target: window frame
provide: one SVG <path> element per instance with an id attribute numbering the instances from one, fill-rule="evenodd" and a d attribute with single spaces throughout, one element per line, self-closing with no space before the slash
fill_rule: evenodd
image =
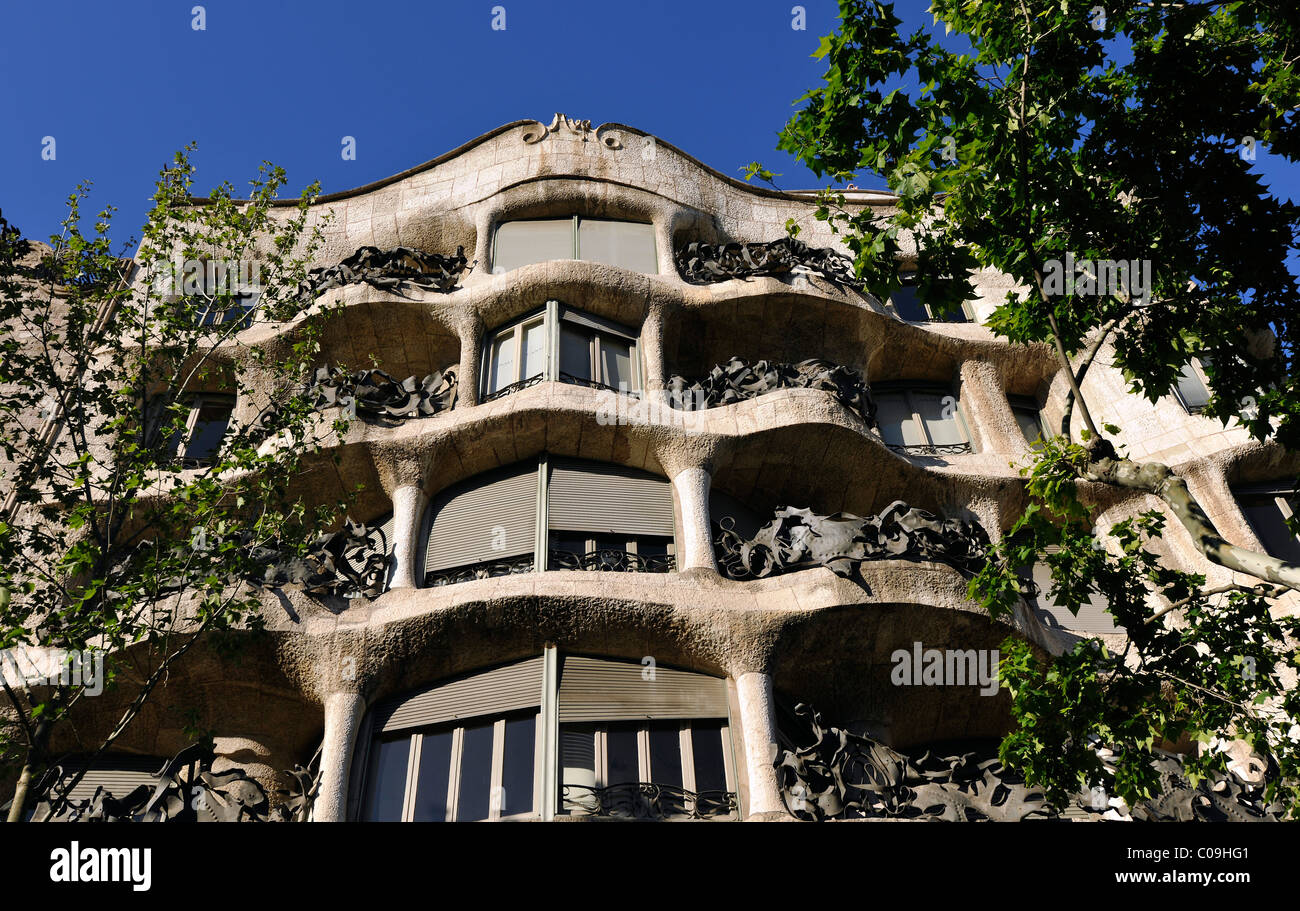
<path id="1" fill-rule="evenodd" d="M 893 451 L 909 455 L 967 454 L 975 452 L 974 440 L 966 420 L 959 391 L 941 384 L 900 382 L 873 383 L 872 390 L 873 396 L 890 395 L 901 395 L 911 414 L 911 418 L 920 435 L 926 442 L 921 444 L 893 444 L 885 442 L 886 446 Z M 915 401 L 913 395 L 929 395 L 952 396 L 956 402 L 954 416 L 957 427 L 964 438 L 964 442 L 952 444 L 935 444 L 931 435 L 926 427 L 924 418 Z M 878 433 L 884 443 L 883 433 Z"/>
<path id="2" fill-rule="evenodd" d="M 639 336 L 634 329 L 566 305 L 557 300 L 548 300 L 543 307 L 505 324 L 485 335 L 479 385 L 481 405 L 541 382 L 559 382 L 609 390 L 618 394 L 639 397 L 643 391 L 646 372 L 644 367 L 642 347 Z M 603 339 L 614 338 L 627 343 L 631 376 L 626 389 L 614 387 L 600 380 L 584 380 L 562 370 L 561 349 L 561 336 L 566 323 L 589 336 L 589 366 L 593 376 L 601 375 L 600 355 Z M 539 323 L 543 326 L 544 346 L 542 372 L 533 376 L 520 378 L 497 389 L 489 389 L 493 374 L 497 341 L 506 333 L 514 333 L 515 377 L 519 377 L 523 369 L 524 341 L 527 328 Z"/>
<path id="3" fill-rule="evenodd" d="M 239 397 L 234 393 L 211 392 L 181 393 L 177 398 L 186 408 L 188 413 L 183 427 L 172 438 L 161 440 L 164 457 L 181 463 L 183 468 L 201 468 L 209 466 L 218 460 L 221 450 L 220 441 L 210 457 L 192 458 L 187 455 L 201 411 L 207 404 L 218 403 L 229 406 L 225 429 L 222 434 L 222 442 L 230 431 Z M 161 407 L 153 411 L 152 420 L 162 423 L 166 420 L 166 413 Z"/>
<path id="4" fill-rule="evenodd" d="M 925 312 L 926 318 L 922 320 L 909 319 L 903 315 L 891 295 L 888 302 L 894 313 L 901 321 L 911 324 L 928 323 L 932 322 L 957 324 L 964 323 L 976 323 L 975 315 L 967 300 L 960 302 L 959 311 L 964 319 L 955 319 L 951 315 L 946 317 L 936 316 L 933 308 L 917 298 L 915 302 L 917 307 Z M 900 270 L 900 276 L 904 288 L 910 288 L 915 289 L 918 282 L 918 273 L 915 269 Z"/>
<path id="5" fill-rule="evenodd" d="M 695 773 L 693 722 L 719 723 L 723 758 L 724 780 L 726 793 L 738 794 L 733 739 L 730 735 L 730 718 L 687 718 L 675 719 L 628 721 L 596 721 L 581 725 L 593 727 L 594 751 L 594 788 L 598 790 L 610 787 L 608 763 L 609 758 L 608 735 L 611 726 L 636 726 L 638 762 L 637 783 L 650 784 L 665 784 L 655 781 L 651 764 L 650 741 L 650 728 L 675 721 L 678 727 L 678 743 L 682 781 L 681 788 L 694 795 L 699 795 Z M 564 770 L 562 762 L 557 769 L 560 806 L 556 810 L 556 816 L 586 817 L 593 814 L 564 812 Z M 557 727 L 558 734 L 562 735 L 565 725 Z M 736 819 L 730 815 L 720 819 Z M 579 726 L 579 722 L 568 726 Z"/>
<path id="6" fill-rule="evenodd" d="M 505 733 L 507 720 L 530 717 L 526 711 L 514 711 L 493 715 L 474 716 L 428 727 L 412 729 L 389 738 L 374 738 L 366 750 L 366 781 L 362 783 L 361 816 L 365 814 L 373 762 L 377 754 L 376 747 L 385 740 L 408 740 L 408 751 L 400 822 L 413 822 L 418 795 L 419 775 L 424 736 L 450 731 L 452 735 L 446 803 L 443 822 L 464 822 L 526 820 L 540 818 L 544 769 L 541 732 L 543 716 L 540 706 L 534 714 L 532 807 L 527 811 L 506 815 L 501 812 L 502 780 L 505 762 Z M 490 719 L 493 726 L 493 740 L 489 784 L 489 816 L 483 820 L 458 820 L 460 789 L 465 729 L 475 727 L 485 719 Z"/>
<path id="7" fill-rule="evenodd" d="M 1031 446 L 1039 440 L 1048 439 L 1051 434 L 1047 423 L 1043 418 L 1041 406 L 1036 398 L 1029 396 L 1007 394 L 1008 403 L 1014 415 L 1018 412 L 1032 412 L 1035 421 L 1039 429 L 1039 436 L 1035 439 L 1025 439 Z M 1022 435 L 1025 429 L 1021 426 Z"/>
<path id="8" fill-rule="evenodd" d="M 653 221 L 643 222 L 627 219 L 604 218 L 591 216 L 584 216 L 576 213 L 570 216 L 508 219 L 496 222 L 492 229 L 492 240 L 490 253 L 491 261 L 490 274 L 495 275 L 507 274 L 515 269 L 497 271 L 499 230 L 505 225 L 523 222 L 562 222 L 568 219 L 571 223 L 571 234 L 570 255 L 567 259 L 594 263 L 599 261 L 593 260 L 585 260 L 581 255 L 581 221 L 608 222 L 640 225 L 650 227 L 651 252 L 655 267 L 654 272 L 642 272 L 625 267 L 606 263 L 601 264 L 636 272 L 640 274 L 660 274 L 658 259 L 658 242 L 655 236 Z M 514 268 L 522 268 L 536 263 L 528 263 Z M 548 262 L 556 260 L 541 260 L 540 262 Z"/>
<path id="9" fill-rule="evenodd" d="M 1278 481 L 1253 484 L 1230 488 L 1231 492 L 1243 517 L 1267 554 L 1286 561 L 1288 556 L 1279 556 L 1257 523 L 1251 517 L 1248 507 L 1249 502 L 1253 500 L 1256 507 L 1264 505 L 1263 500 L 1271 500 L 1281 517 L 1284 525 L 1297 514 L 1288 501 L 1298 493 L 1289 481 Z M 1297 542 L 1295 546 L 1300 547 L 1300 535 L 1293 535 L 1292 539 Z"/>
<path id="10" fill-rule="evenodd" d="M 1178 379 L 1183 375 L 1182 369 L 1172 385 L 1171 390 L 1176 400 L 1189 415 L 1199 415 L 1203 413 L 1212 394 L 1206 372 L 1200 358 L 1192 357 L 1183 369 L 1189 372 L 1191 377 L 1195 379 L 1201 386 L 1205 393 L 1206 402 L 1200 405 L 1190 405 L 1179 387 Z"/>

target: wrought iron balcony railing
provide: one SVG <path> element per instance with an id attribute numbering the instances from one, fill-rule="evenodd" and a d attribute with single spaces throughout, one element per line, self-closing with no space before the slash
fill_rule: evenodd
<path id="1" fill-rule="evenodd" d="M 568 784 L 562 786 L 562 813 L 572 816 L 597 816 L 653 820 L 686 819 L 716 819 L 736 816 L 739 807 L 734 792 L 716 791 L 692 792 L 676 786 L 642 782 L 631 782 L 602 788 Z"/>
<path id="2" fill-rule="evenodd" d="M 519 556 L 484 562 L 468 566 L 439 571 L 426 572 L 425 587 L 435 587 L 482 579 L 533 572 L 534 560 L 532 553 Z"/>
<path id="3" fill-rule="evenodd" d="M 538 374 L 507 386 L 493 392 L 487 394 L 482 397 L 480 404 L 485 404 L 487 403 L 541 383 L 545 378 L 543 374 Z"/>
<path id="4" fill-rule="evenodd" d="M 922 444 L 896 444 L 886 443 L 887 447 L 894 451 L 910 455 L 949 455 L 969 453 L 973 451 L 971 443 L 967 442 L 940 445 Z"/>
<path id="5" fill-rule="evenodd" d="M 675 556 L 671 554 L 641 555 L 617 549 L 601 549 L 585 554 L 578 554 L 571 551 L 550 549 L 548 567 L 557 570 L 662 573 L 672 572 L 676 567 Z"/>

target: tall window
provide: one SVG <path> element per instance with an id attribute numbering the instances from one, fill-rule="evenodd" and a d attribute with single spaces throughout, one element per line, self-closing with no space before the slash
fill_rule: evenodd
<path id="1" fill-rule="evenodd" d="M 1051 435 L 1041 415 L 1037 400 L 1028 397 L 1008 395 L 1008 400 L 1014 415 L 1027 441 L 1032 444 Z"/>
<path id="2" fill-rule="evenodd" d="M 737 807 L 725 680 L 673 668 L 655 667 L 650 675 L 641 663 L 556 653 L 453 679 L 378 705 L 357 749 L 367 755 L 360 784 L 360 818 L 369 821 L 464 821 L 600 815 L 658 819 L 735 817 Z M 542 747 L 546 728 L 559 733 L 554 755 L 547 756 Z"/>
<path id="3" fill-rule="evenodd" d="M 180 458 L 185 467 L 201 467 L 211 464 L 219 454 L 222 442 L 231 422 L 236 400 L 234 395 L 211 393 L 202 393 L 184 397 L 182 401 L 188 409 L 185 425 L 166 442 L 165 449 L 174 457 Z M 171 415 L 159 416 L 157 420 L 169 420 Z"/>
<path id="4" fill-rule="evenodd" d="M 973 451 L 957 397 L 943 387 L 882 385 L 873 386 L 873 396 L 877 405 L 877 423 L 881 438 L 890 449 L 911 454 L 953 454 Z"/>
<path id="5" fill-rule="evenodd" d="M 483 373 L 483 402 L 489 401 L 544 380 L 553 380 L 635 393 L 640 389 L 641 375 L 636 333 L 629 328 L 551 301 L 544 309 L 496 331 L 488 340 Z"/>
<path id="6" fill-rule="evenodd" d="M 500 274 L 528 264 L 553 260 L 576 259 L 608 264 L 643 273 L 656 273 L 658 269 L 653 226 L 649 224 L 574 216 L 559 219 L 520 220 L 502 223 L 495 231 L 493 249 L 493 274 Z"/>
<path id="7" fill-rule="evenodd" d="M 962 302 L 956 310 L 941 315 L 936 309 L 920 301 L 917 292 L 917 275 L 913 270 L 901 274 L 903 286 L 891 296 L 890 302 L 901 319 L 910 322 L 926 322 L 930 321 L 949 322 L 970 322 L 972 318 L 967 302 Z"/>
<path id="8" fill-rule="evenodd" d="M 1096 593 L 1090 595 L 1088 601 L 1082 604 L 1077 614 L 1071 613 L 1070 608 L 1057 604 L 1051 594 L 1053 582 L 1050 567 L 1045 563 L 1037 563 L 1031 568 L 1027 568 L 1019 572 L 1023 580 L 1032 582 L 1034 594 L 1029 598 L 1029 605 L 1041 623 L 1048 628 L 1084 637 L 1106 634 L 1122 633 L 1124 628 L 1116 626 L 1114 616 L 1107 611 L 1108 599 Z M 1047 553 L 1059 552 L 1059 545 L 1048 545 Z"/>
<path id="9" fill-rule="evenodd" d="M 1200 414 L 1209 402 L 1210 394 L 1202 365 L 1195 358 L 1182 368 L 1174 388 L 1175 395 L 1189 414 Z"/>
<path id="10" fill-rule="evenodd" d="M 475 477 L 444 491 L 432 503 L 424 568 L 426 584 L 433 586 L 543 569 L 638 572 L 669 572 L 675 567 L 674 516 L 671 486 L 663 477 L 611 464 L 547 456 Z"/>
<path id="11" fill-rule="evenodd" d="M 1239 503 L 1251 526 L 1269 554 L 1289 562 L 1300 562 L 1300 541 L 1287 525 L 1287 521 L 1296 514 L 1292 504 L 1296 502 L 1296 491 L 1287 484 L 1270 484 L 1239 488 L 1234 491 Z"/>

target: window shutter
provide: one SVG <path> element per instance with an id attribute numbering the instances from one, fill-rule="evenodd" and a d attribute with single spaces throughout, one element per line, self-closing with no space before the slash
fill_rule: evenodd
<path id="1" fill-rule="evenodd" d="M 426 552 L 425 571 L 436 571 L 528 554 L 534 550 L 536 524 L 537 464 L 531 461 L 522 465 L 512 466 L 504 471 L 480 475 L 439 494 L 431 507 L 432 522 Z"/>
<path id="2" fill-rule="evenodd" d="M 634 342 L 637 336 L 634 330 L 615 322 L 562 305 L 560 312 L 560 317 L 562 321 L 594 331 L 599 334 L 614 335 Z"/>
<path id="3" fill-rule="evenodd" d="M 1033 566 L 1032 577 L 1039 589 L 1037 600 L 1038 613 L 1048 626 L 1079 634 L 1090 635 L 1111 634 L 1123 631 L 1116 626 L 1112 615 L 1108 612 L 1106 599 L 1094 593 L 1088 602 L 1081 605 L 1077 615 L 1072 614 L 1068 607 L 1056 605 L 1051 595 L 1052 581 L 1050 569 L 1044 562 Z M 1046 553 L 1057 553 L 1061 548 L 1057 545 L 1048 545 Z"/>
<path id="4" fill-rule="evenodd" d="M 674 516 L 671 486 L 666 479 L 633 469 L 607 464 L 558 459 L 553 461 L 548 494 L 548 528 L 599 533 L 642 534 L 672 537 L 674 533 Z"/>
<path id="5" fill-rule="evenodd" d="M 365 524 L 373 532 L 371 540 L 375 542 L 378 550 L 387 556 L 387 571 L 384 581 L 385 590 L 391 581 L 395 570 L 395 564 L 393 560 L 394 545 L 393 534 L 395 519 L 394 514 L 390 512 L 386 518 L 378 522 L 374 520 Z M 348 556 L 348 564 L 355 570 L 361 570 L 364 566 L 363 554 L 355 553 Z"/>
<path id="6" fill-rule="evenodd" d="M 382 703 L 374 711 L 374 727 L 376 731 L 388 732 L 423 727 L 444 722 L 540 706 L 543 688 L 542 657 L 537 656 L 484 672 L 437 684 L 413 695 L 408 694 Z"/>
<path id="7" fill-rule="evenodd" d="M 71 790 L 70 796 L 73 801 L 89 800 L 100 786 L 112 796 L 121 800 L 142 784 L 153 788 L 159 783 L 155 776 L 167 763 L 166 759 L 152 757 L 116 756 L 98 760 Z M 76 763 L 67 763 L 64 768 L 67 772 L 73 773 L 83 767 Z M 39 819 L 44 813 L 47 805 L 43 801 L 35 816 Z"/>
<path id="8" fill-rule="evenodd" d="M 559 723 L 655 719 L 728 718 L 728 706 L 725 680 L 691 672 L 662 667 L 655 667 L 653 680 L 642 678 L 647 669 L 640 664 L 580 656 L 563 656 L 561 665 L 558 703 Z"/>

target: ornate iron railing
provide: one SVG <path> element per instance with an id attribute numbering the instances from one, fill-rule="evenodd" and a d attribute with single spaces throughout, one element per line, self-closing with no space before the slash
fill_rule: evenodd
<path id="1" fill-rule="evenodd" d="M 486 395 L 481 399 L 480 404 L 485 404 L 526 388 L 531 387 L 540 383 L 544 380 L 544 374 L 538 374 L 502 388 Z"/>
<path id="2" fill-rule="evenodd" d="M 425 587 L 437 587 L 481 579 L 492 578 L 533 572 L 534 560 L 532 553 L 519 556 L 484 562 L 464 567 L 425 573 Z"/>
<path id="3" fill-rule="evenodd" d="M 758 360 L 751 364 L 738 357 L 731 357 L 727 363 L 717 365 L 702 379 L 693 383 L 678 375 L 670 377 L 666 386 L 669 402 L 675 409 L 691 411 L 726 405 L 785 388 L 804 388 L 825 391 L 863 418 L 869 426 L 874 425 L 876 407 L 861 371 L 819 359 L 809 359 L 793 364 Z"/>
<path id="4" fill-rule="evenodd" d="M 855 275 L 852 260 L 830 248 L 814 248 L 792 237 L 783 237 L 769 242 L 711 244 L 692 242 L 677 249 L 675 259 L 678 271 L 687 282 L 700 284 L 767 275 L 781 275 L 797 271 L 816 274 L 835 284 L 860 291 L 864 290 L 864 282 Z"/>
<path id="5" fill-rule="evenodd" d="M 580 377 L 561 371 L 558 375 L 560 382 L 600 390 L 606 390 L 635 397 L 641 396 L 637 390 L 621 389 L 599 381 Z"/>
<path id="6" fill-rule="evenodd" d="M 456 289 L 462 274 L 474 267 L 466 259 L 463 247 L 458 247 L 455 255 L 449 256 L 400 246 L 384 250 L 373 246 L 363 246 L 335 266 L 310 270 L 307 278 L 298 289 L 298 299 L 304 304 L 309 304 L 324 291 L 356 282 L 364 282 L 378 289 L 400 293 L 404 286 L 410 285 L 426 290 L 448 293 Z"/>
<path id="7" fill-rule="evenodd" d="M 692 792 L 676 786 L 642 782 L 632 782 L 601 788 L 567 784 L 562 787 L 562 813 L 573 816 L 595 816 L 655 820 L 680 819 L 713 819 L 735 816 L 739 809 L 734 792 L 718 791 Z"/>
<path id="8" fill-rule="evenodd" d="M 734 518 L 722 517 L 715 525 L 715 549 L 721 574 L 737 580 L 756 579 L 824 565 L 840 576 L 850 577 L 860 564 L 874 560 L 905 559 L 944 563 L 973 576 L 987 561 L 989 538 L 979 522 L 944 518 L 896 500 L 875 516 L 862 517 L 847 513 L 820 515 L 808 509 L 785 507 L 775 510 L 774 517 L 748 540 L 734 530 Z"/>
<path id="9" fill-rule="evenodd" d="M 590 553 L 578 554 L 566 550 L 550 549 L 548 557 L 548 568 L 558 570 L 621 572 L 667 573 L 676 570 L 675 555 L 640 555 L 617 549 L 600 549 Z"/>
<path id="10" fill-rule="evenodd" d="M 973 451 L 971 443 L 967 442 L 939 445 L 923 444 L 885 444 L 890 450 L 910 455 L 949 455 L 969 453 Z"/>

